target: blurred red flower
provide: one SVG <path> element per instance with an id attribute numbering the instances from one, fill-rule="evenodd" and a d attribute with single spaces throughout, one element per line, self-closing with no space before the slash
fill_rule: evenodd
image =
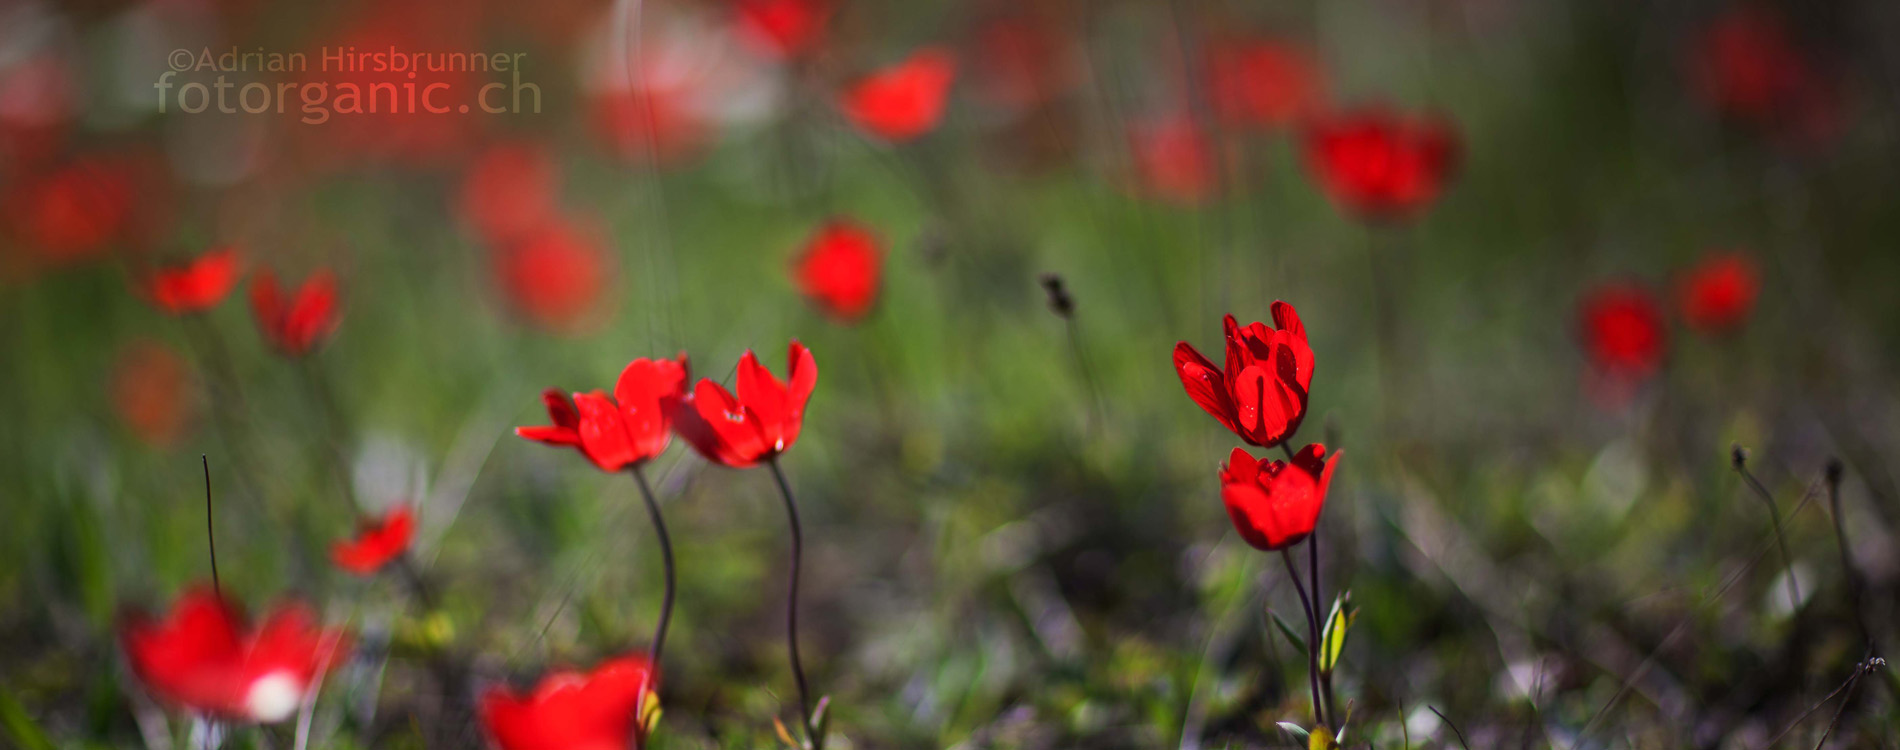
<path id="1" fill-rule="evenodd" d="M 685 399 L 685 385 L 690 372 L 687 357 L 682 353 L 677 360 L 640 358 L 633 361 L 622 371 L 611 399 L 603 392 L 575 393 L 571 401 L 555 388 L 542 393 L 553 425 L 515 428 L 517 436 L 552 445 L 575 447 L 604 471 L 617 471 L 661 455 L 669 443 L 674 415 L 680 402 Z"/>
<path id="2" fill-rule="evenodd" d="M 324 671 L 348 652 L 348 634 L 318 628 L 313 611 L 299 604 L 284 605 L 272 611 L 258 628 L 252 630 L 238 606 L 205 588 L 194 588 L 181 597 L 163 620 L 156 622 L 138 612 L 127 617 L 120 628 L 121 643 L 134 673 L 154 695 L 167 702 L 222 719 L 268 723 L 291 717 Z"/>
<path id="3" fill-rule="evenodd" d="M 1459 164 L 1459 145 L 1449 123 L 1430 116 L 1403 116 L 1378 106 L 1319 117 L 1307 135 L 1305 150 L 1309 170 L 1338 208 L 1368 221 L 1395 221 L 1410 218 L 1430 206 Z"/>
<path id="4" fill-rule="evenodd" d="M 1173 356 L 1176 371 L 1189 396 L 1211 415 L 1251 445 L 1269 447 L 1284 441 L 1296 431 L 1305 414 L 1314 362 L 1302 321 L 1292 306 L 1277 300 L 1271 308 L 1277 330 L 1256 322 L 1241 328 L 1231 314 L 1224 317 L 1226 352 L 1225 370 L 1218 369 L 1187 342 L 1178 342 Z"/>
<path id="5" fill-rule="evenodd" d="M 1682 314 L 1690 327 L 1706 334 L 1718 334 L 1730 332 L 1740 327 L 1752 311 L 1759 289 L 1759 272 L 1752 260 L 1738 253 L 1712 253 L 1686 272 L 1679 285 L 1679 298 Z"/>
<path id="6" fill-rule="evenodd" d="M 112 403 L 118 415 L 134 435 L 152 445 L 163 447 L 175 441 L 189 422 L 190 413 L 187 389 L 192 379 L 188 365 L 170 348 L 154 341 L 140 340 L 125 346 L 115 359 L 110 386 Z"/>
<path id="7" fill-rule="evenodd" d="M 557 166 L 543 147 L 525 142 L 495 145 L 484 150 L 464 173 L 460 187 L 459 206 L 463 221 L 483 240 L 493 245 L 504 245 L 520 240 L 556 218 L 560 176 Z"/>
<path id="8" fill-rule="evenodd" d="M 800 432 L 805 406 L 816 384 L 817 370 L 813 356 L 805 346 L 793 339 L 788 350 L 788 384 L 772 375 L 749 349 L 738 364 L 736 382 L 737 397 L 710 379 L 700 379 L 692 393 L 679 405 L 674 418 L 678 434 L 706 459 L 729 467 L 742 468 L 779 455 L 793 446 Z"/>
<path id="9" fill-rule="evenodd" d="M 1594 364 L 1606 374 L 1622 378 L 1640 378 L 1653 373 L 1661 364 L 1668 338 L 1660 305 L 1646 288 L 1632 283 L 1612 283 L 1600 286 L 1586 294 L 1579 304 L 1580 334 L 1586 353 Z"/>
<path id="10" fill-rule="evenodd" d="M 698 153 L 713 134 L 713 125 L 701 116 L 691 100 L 693 94 L 678 83 L 648 81 L 635 90 L 620 89 L 601 92 L 592 99 L 592 124 L 597 137 L 617 155 L 635 162 L 668 165 L 679 163 Z"/>
<path id="11" fill-rule="evenodd" d="M 976 30 L 973 42 L 975 51 L 970 61 L 974 93 L 989 105 L 1011 112 L 1019 112 L 1037 108 L 1055 98 L 1068 88 L 1076 76 L 1070 40 L 1051 22 L 1040 15 L 1027 12 L 1008 12 L 986 20 Z"/>
<path id="12" fill-rule="evenodd" d="M 1187 115 L 1182 114 L 1167 117 L 1131 130 L 1130 143 L 1136 176 L 1142 189 L 1155 197 L 1183 204 L 1195 204 L 1212 196 L 1218 188 L 1212 143 Z"/>
<path id="13" fill-rule="evenodd" d="M 868 229 L 847 220 L 832 220 L 820 228 L 794 263 L 793 271 L 795 282 L 802 293 L 827 313 L 846 323 L 861 319 L 870 309 L 878 296 L 881 270 L 881 251 L 877 240 Z"/>
<path id="14" fill-rule="evenodd" d="M 1296 44 L 1269 38 L 1248 37 L 1225 40 L 1210 45 L 1206 67 L 1209 103 L 1215 115 L 1227 126 L 1265 129 L 1282 128 L 1298 124 L 1315 114 L 1323 103 L 1323 76 L 1311 52 Z"/>
<path id="15" fill-rule="evenodd" d="M 1753 3 L 1728 10 L 1704 29 L 1690 47 L 1690 76 L 1697 92 L 1713 109 L 1738 120 L 1792 134 L 1819 137 L 1827 136 L 1838 125 L 1835 93 L 1831 82 L 1824 79 L 1811 59 L 1794 40 L 1782 18 L 1765 7 Z"/>
<path id="16" fill-rule="evenodd" d="M 504 686 L 486 690 L 480 701 L 480 717 L 492 741 L 501 750 L 625 750 L 642 745 L 650 720 L 657 717 L 658 670 L 644 657 L 630 655 L 604 661 L 588 674 L 562 670 L 545 676 L 530 696 L 521 696 Z"/>
<path id="17" fill-rule="evenodd" d="M 208 251 L 183 265 L 156 269 L 140 279 L 141 291 L 159 310 L 176 315 L 205 311 L 219 304 L 236 284 L 241 273 L 240 260 L 235 247 L 222 246 Z"/>
<path id="18" fill-rule="evenodd" d="M 1243 448 L 1235 448 L 1221 471 L 1223 501 L 1238 532 L 1251 546 L 1264 551 L 1277 551 L 1298 543 L 1311 534 L 1320 517 L 1339 452 L 1326 456 L 1323 444 L 1309 444 L 1294 454 L 1290 462 L 1256 460 Z"/>
<path id="19" fill-rule="evenodd" d="M 610 266 L 609 256 L 591 237 L 564 219 L 545 224 L 515 243 L 495 248 L 493 257 L 500 287 L 511 306 L 531 323 L 553 331 L 574 331 L 583 327 L 605 288 Z"/>
<path id="20" fill-rule="evenodd" d="M 840 97 L 840 107 L 845 116 L 863 131 L 889 142 L 904 142 L 923 135 L 937 126 L 943 115 L 949 90 L 956 74 L 956 60 L 949 51 L 938 47 L 926 47 L 915 52 L 903 61 L 873 73 L 847 88 Z"/>
<path id="21" fill-rule="evenodd" d="M 834 9 L 828 0 L 736 0 L 733 4 L 733 22 L 736 36 L 755 51 L 774 58 L 787 59 L 798 57 L 815 48 L 823 40 L 826 22 Z"/>
<path id="22" fill-rule="evenodd" d="M 381 519 L 367 520 L 361 523 L 356 537 L 335 541 L 331 548 L 331 560 L 341 569 L 358 576 L 370 576 L 406 552 L 413 540 L 415 532 L 415 518 L 408 505 L 398 505 L 386 513 Z"/>
<path id="23" fill-rule="evenodd" d="M 46 173 L 27 178 L 10 191 L 6 201 L 11 220 L 22 243 L 39 253 L 42 259 L 54 263 L 71 263 L 98 257 L 115 240 L 122 239 L 130 223 L 134 191 L 132 179 L 123 167 L 100 159 L 82 158 Z"/>
<path id="24" fill-rule="evenodd" d="M 271 272 L 267 270 L 257 274 L 251 285 L 251 304 L 260 329 L 267 342 L 284 354 L 295 357 L 307 354 L 335 331 L 339 323 L 337 283 L 334 274 L 326 270 L 313 274 L 287 295 Z"/>

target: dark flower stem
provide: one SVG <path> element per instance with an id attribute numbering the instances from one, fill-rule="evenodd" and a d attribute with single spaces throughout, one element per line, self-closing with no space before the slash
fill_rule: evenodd
<path id="1" fill-rule="evenodd" d="M 1323 636 L 1326 628 L 1332 626 L 1331 622 L 1321 623 L 1321 618 L 1330 617 L 1330 610 L 1327 609 L 1322 596 L 1319 551 L 1319 537 L 1317 523 L 1306 541 L 1308 545 L 1314 620 Z M 1335 733 L 1341 728 L 1335 725 L 1340 721 L 1335 702 L 1331 676 L 1334 666 L 1318 672 L 1318 677 L 1326 706 L 1326 715 L 1332 721 L 1328 725 Z M 1318 648 L 1326 648 L 1326 644 L 1322 643 Z"/>
<path id="2" fill-rule="evenodd" d="M 205 482 L 205 498 L 207 541 L 211 572 L 214 588 L 214 594 L 221 598 L 221 585 L 217 567 L 215 544 L 213 505 L 211 483 L 208 465 L 208 458 L 207 454 L 201 454 L 201 461 Z"/>
<path id="3" fill-rule="evenodd" d="M 675 600 L 676 576 L 674 556 L 669 534 L 659 507 L 644 473 L 642 465 L 634 464 L 631 472 L 639 488 L 659 543 L 664 569 L 664 589 L 661 609 L 650 649 L 650 660 L 655 668 L 659 666 Z"/>
<path id="4" fill-rule="evenodd" d="M 1309 642 L 1306 650 L 1309 658 L 1309 687 L 1311 691 L 1316 723 L 1327 724 L 1319 681 L 1318 650 L 1319 632 L 1317 628 L 1317 617 L 1300 576 L 1294 565 L 1291 553 L 1282 547 L 1280 551 L 1283 562 L 1300 598 L 1309 628 Z"/>
<path id="5" fill-rule="evenodd" d="M 1788 577 L 1791 616 L 1799 617 L 1802 598 L 1797 577 L 1781 526 L 1781 517 L 1773 495 L 1747 468 L 1747 450 L 1736 444 L 1732 449 L 1732 465 L 1751 490 L 1761 498 L 1769 514 L 1778 550 Z"/>
<path id="6" fill-rule="evenodd" d="M 812 717 L 808 683 L 799 653 L 797 618 L 799 584 L 802 556 L 802 531 L 794 495 L 775 456 L 767 461 L 779 489 L 787 511 L 792 541 L 792 555 L 789 578 L 789 589 L 787 609 L 788 652 L 798 691 L 802 718 L 808 740 L 813 750 L 823 750 L 823 738 L 816 730 Z"/>

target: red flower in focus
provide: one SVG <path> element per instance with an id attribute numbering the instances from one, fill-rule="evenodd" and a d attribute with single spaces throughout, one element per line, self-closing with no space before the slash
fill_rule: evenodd
<path id="1" fill-rule="evenodd" d="M 1229 126 L 1269 129 L 1294 125 L 1313 115 L 1322 104 L 1322 75 L 1310 51 L 1296 45 L 1272 39 L 1250 38 L 1233 40 L 1212 45 L 1207 62 L 1208 94 L 1213 113 Z"/>
<path id="2" fill-rule="evenodd" d="M 610 264 L 607 254 L 594 240 L 576 227 L 558 221 L 544 225 L 520 241 L 496 249 L 493 257 L 501 288 L 508 302 L 530 322 L 555 331 L 572 331 L 582 327 L 603 291 Z"/>
<path id="3" fill-rule="evenodd" d="M 132 180 L 123 168 L 97 160 L 83 159 L 22 183 L 14 188 L 6 200 L 13 224 L 23 244 L 38 251 L 45 260 L 61 264 L 95 258 L 113 241 L 122 237 L 130 225 L 133 194 Z"/>
<path id="4" fill-rule="evenodd" d="M 463 175 L 460 191 L 459 204 L 463 219 L 481 239 L 494 245 L 506 245 L 526 237 L 555 218 L 559 176 L 558 169 L 550 156 L 538 146 L 520 143 L 494 146 L 484 151 Z"/>
<path id="5" fill-rule="evenodd" d="M 1187 342 L 1178 342 L 1173 355 L 1175 368 L 1190 398 L 1249 444 L 1270 448 L 1294 434 L 1305 414 L 1314 362 L 1302 321 L 1292 306 L 1277 300 L 1271 308 L 1277 330 L 1256 322 L 1241 328 L 1231 315 L 1225 316 L 1226 369 L 1218 369 Z"/>
<path id="6" fill-rule="evenodd" d="M 840 97 L 840 107 L 847 118 L 867 133 L 890 142 L 908 141 L 924 134 L 936 127 L 943 115 L 948 93 L 956 73 L 956 61 L 950 52 L 941 48 L 931 47 L 919 50 L 903 61 L 869 75 L 850 87 Z"/>
<path id="7" fill-rule="evenodd" d="M 1825 136 L 1837 125 L 1835 92 L 1789 33 L 1783 20 L 1765 7 L 1750 5 L 1729 10 L 1704 30 L 1691 46 L 1690 73 L 1698 93 L 1713 107 L 1726 116 L 1760 126 L 1792 130 L 1800 135 Z"/>
<path id="8" fill-rule="evenodd" d="M 737 366 L 736 397 L 711 379 L 700 379 L 692 393 L 679 405 L 674 418 L 678 434 L 706 459 L 732 468 L 742 468 L 773 457 L 791 448 L 800 433 L 804 408 L 815 386 L 817 370 L 813 356 L 806 347 L 794 339 L 788 349 L 788 383 L 778 380 L 748 349 Z"/>
<path id="9" fill-rule="evenodd" d="M 342 632 L 321 630 L 309 608 L 294 604 L 274 609 L 259 627 L 251 630 L 241 609 L 205 588 L 188 591 L 162 621 L 155 622 L 140 613 L 129 616 L 120 627 L 121 642 L 134 673 L 154 695 L 168 702 L 222 719 L 268 723 L 290 718 L 327 666 L 342 658 L 348 649 L 348 636 Z"/>
<path id="10" fill-rule="evenodd" d="M 571 401 L 555 388 L 542 393 L 553 425 L 515 428 L 518 436 L 547 444 L 577 448 L 603 471 L 617 471 L 661 455 L 667 447 L 671 433 L 671 423 L 679 403 L 683 400 L 690 366 L 684 353 L 676 360 L 639 358 L 630 363 L 619 376 L 612 399 L 602 392 L 575 393 Z"/>
<path id="11" fill-rule="evenodd" d="M 625 656 L 601 662 L 590 674 L 562 670 L 545 676 L 530 696 L 521 696 L 504 687 L 491 688 L 480 698 L 481 719 L 495 745 L 502 750 L 627 750 L 630 738 L 638 748 L 657 715 L 657 669 L 643 656 Z"/>
<path id="12" fill-rule="evenodd" d="M 159 446 L 169 445 L 177 439 L 189 420 L 188 388 L 191 376 L 187 365 L 168 347 L 152 341 L 139 341 L 126 346 L 116 358 L 111 381 L 111 400 L 119 416 L 136 436 L 148 443 Z"/>
<path id="13" fill-rule="evenodd" d="M 331 546 L 332 561 L 341 569 L 358 576 L 369 576 L 406 552 L 413 540 L 415 529 L 414 514 L 407 505 L 399 505 L 392 509 L 382 519 L 363 522 L 356 537 L 337 541 Z"/>
<path id="14" fill-rule="evenodd" d="M 831 3 L 826 0 L 736 0 L 733 7 L 735 28 L 739 38 L 749 46 L 765 55 L 782 59 L 798 57 L 812 49 L 823 39 L 826 22 L 832 11 Z"/>
<path id="15" fill-rule="evenodd" d="M 846 220 L 835 220 L 820 228 L 794 263 L 794 278 L 801 292 L 826 312 L 847 323 L 860 319 L 869 311 L 878 294 L 881 269 L 881 252 L 876 238 L 865 228 Z"/>
<path id="16" fill-rule="evenodd" d="M 1708 334 L 1727 333 L 1740 327 L 1752 310 L 1759 290 L 1759 273 L 1753 262 L 1747 256 L 1731 253 L 1718 253 L 1706 257 L 1687 272 L 1680 283 L 1679 296 L 1682 314 L 1691 327 Z"/>
<path id="17" fill-rule="evenodd" d="M 282 353 L 293 357 L 305 355 L 334 332 L 339 323 L 336 279 L 332 273 L 323 270 L 312 275 L 286 296 L 272 273 L 263 270 L 253 279 L 251 287 L 252 309 L 265 339 Z"/>
<path id="18" fill-rule="evenodd" d="M 241 270 L 237 250 L 225 245 L 206 252 L 184 265 L 159 269 L 142 278 L 142 291 L 149 300 L 163 311 L 172 314 L 186 314 L 208 310 L 220 303 L 236 284 Z"/>
<path id="19" fill-rule="evenodd" d="M 1213 195 L 1218 185 L 1212 145 L 1188 116 L 1178 114 L 1132 130 L 1131 147 L 1137 179 L 1144 190 L 1160 198 L 1184 204 L 1197 203 Z"/>
<path id="20" fill-rule="evenodd" d="M 1426 117 L 1406 117 L 1375 107 L 1320 118 L 1307 136 L 1305 149 L 1307 165 L 1326 193 L 1340 209 L 1368 220 L 1392 221 L 1409 218 L 1429 206 L 1457 166 L 1459 149 L 1455 136 L 1446 122 Z"/>
<path id="21" fill-rule="evenodd" d="M 1640 378 L 1653 373 L 1660 365 L 1665 349 L 1667 337 L 1660 306 L 1648 290 L 1635 284 L 1619 283 L 1601 286 L 1585 295 L 1579 306 L 1580 335 L 1587 354 L 1595 365 L 1607 374 L 1621 378 Z"/>
<path id="22" fill-rule="evenodd" d="M 1320 517 L 1339 452 L 1325 457 L 1325 446 L 1310 443 L 1292 456 L 1291 462 L 1254 460 L 1245 449 L 1235 448 L 1221 471 L 1223 501 L 1238 532 L 1251 546 L 1264 551 L 1277 551 L 1302 541 L 1313 532 Z"/>

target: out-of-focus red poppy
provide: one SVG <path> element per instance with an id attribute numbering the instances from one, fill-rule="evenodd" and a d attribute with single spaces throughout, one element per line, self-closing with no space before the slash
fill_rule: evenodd
<path id="1" fill-rule="evenodd" d="M 1338 208 L 1363 220 L 1396 221 L 1411 218 L 1430 206 L 1458 166 L 1459 148 L 1455 134 L 1447 122 L 1430 116 L 1405 116 L 1381 107 L 1370 107 L 1317 118 L 1306 138 L 1305 152 L 1308 169 Z"/>
<path id="2" fill-rule="evenodd" d="M 834 9 L 830 0 L 735 0 L 732 6 L 734 29 L 738 38 L 750 48 L 769 57 L 787 59 L 799 57 L 816 48 L 824 37 L 827 22 Z"/>
<path id="3" fill-rule="evenodd" d="M 486 690 L 480 701 L 480 716 L 490 738 L 500 750 L 626 750 L 640 747 L 658 714 L 658 671 L 645 657 L 630 655 L 603 661 L 592 672 L 558 671 L 545 676 L 530 695 L 522 696 L 503 686 Z"/>
<path id="4" fill-rule="evenodd" d="M 127 344 L 115 358 L 110 385 L 111 400 L 118 415 L 134 435 L 152 445 L 162 447 L 172 444 L 180 435 L 190 421 L 189 389 L 191 377 L 188 365 L 171 349 L 154 341 L 143 340 Z"/>
<path id="5" fill-rule="evenodd" d="M 267 270 L 256 274 L 251 285 L 251 305 L 262 335 L 276 350 L 293 357 L 305 355 L 334 333 L 340 321 L 337 285 L 334 274 L 326 270 L 314 273 L 295 289 L 286 294 L 273 274 Z"/>
<path id="6" fill-rule="evenodd" d="M 495 249 L 493 257 L 500 287 L 511 306 L 529 322 L 553 331 L 568 332 L 580 330 L 595 310 L 610 273 L 611 261 L 605 250 L 589 235 L 565 219 L 546 224 L 515 243 Z"/>
<path id="7" fill-rule="evenodd" d="M 1218 188 L 1214 146 L 1188 115 L 1180 114 L 1132 128 L 1130 142 L 1136 176 L 1143 192 L 1168 201 L 1192 205 L 1211 197 Z"/>
<path id="8" fill-rule="evenodd" d="M 728 467 L 742 468 L 779 455 L 793 446 L 799 434 L 806 404 L 815 387 L 817 370 L 813 356 L 806 347 L 794 339 L 788 350 L 788 382 L 778 380 L 748 349 L 737 366 L 736 396 L 711 379 L 701 379 L 688 397 L 678 405 L 674 419 L 677 433 L 705 458 Z"/>
<path id="9" fill-rule="evenodd" d="M 1206 66 L 1209 103 L 1214 114 L 1227 126 L 1264 129 L 1283 128 L 1298 124 L 1315 114 L 1323 104 L 1323 75 L 1311 51 L 1297 44 L 1268 38 L 1247 37 L 1220 41 L 1210 45 Z"/>
<path id="10" fill-rule="evenodd" d="M 1796 43 L 1782 18 L 1757 3 L 1732 7 L 1703 30 L 1691 45 L 1689 69 L 1694 88 L 1711 107 L 1728 117 L 1783 133 L 1819 139 L 1831 134 L 1838 125 L 1838 103 L 1832 81 L 1826 80 L 1808 54 Z"/>
<path id="11" fill-rule="evenodd" d="M 460 185 L 459 206 L 463 221 L 483 240 L 493 245 L 504 245 L 520 240 L 556 218 L 560 176 L 554 161 L 541 146 L 524 142 L 495 145 L 484 150 L 464 174 Z"/>
<path id="12" fill-rule="evenodd" d="M 1277 300 L 1271 307 L 1276 329 L 1257 321 L 1242 328 L 1230 314 L 1224 317 L 1226 356 L 1225 370 L 1219 369 L 1185 341 L 1177 343 L 1173 357 L 1175 369 L 1190 398 L 1249 444 L 1268 447 L 1281 443 L 1294 433 L 1305 415 L 1314 361 L 1302 320 L 1291 305 Z"/>
<path id="13" fill-rule="evenodd" d="M 948 50 L 937 47 L 926 47 L 913 53 L 903 61 L 875 72 L 851 85 L 840 95 L 839 106 L 845 116 L 863 131 L 875 137 L 894 143 L 912 140 L 934 129 L 942 119 L 951 85 L 956 77 L 956 60 Z"/>
<path id="14" fill-rule="evenodd" d="M 794 279 L 800 291 L 821 309 L 843 322 L 853 322 L 861 318 L 870 310 L 878 295 L 881 273 L 881 251 L 877 239 L 868 229 L 850 221 L 841 219 L 827 223 L 811 238 L 793 266 Z"/>
<path id="15" fill-rule="evenodd" d="M 347 653 L 349 640 L 347 633 L 320 629 L 312 610 L 294 603 L 274 609 L 255 630 L 250 627 L 240 607 L 203 587 L 188 591 L 161 622 L 138 613 L 128 616 L 120 627 L 120 640 L 133 672 L 156 697 L 175 705 L 226 720 L 267 723 L 281 721 L 293 715 L 322 673 Z"/>
<path id="16" fill-rule="evenodd" d="M 320 107 L 305 107 L 294 101 L 284 114 L 297 120 L 288 127 L 302 148 L 303 162 L 313 168 L 386 164 L 408 167 L 444 167 L 459 161 L 474 145 L 486 117 L 480 107 L 500 107 L 512 114 L 533 114 L 540 105 L 538 89 L 528 89 L 531 77 L 508 78 L 514 73 L 473 72 L 471 65 L 446 58 L 448 53 L 475 50 L 476 16 L 461 4 L 432 2 L 363 3 L 361 15 L 345 19 L 340 29 L 320 37 L 317 46 L 305 53 L 312 63 L 299 76 L 304 95 L 315 96 L 319 86 L 326 97 Z M 505 85 L 482 100 L 482 86 L 492 81 Z"/>
<path id="17" fill-rule="evenodd" d="M 381 518 L 364 522 L 355 537 L 334 542 L 331 548 L 331 560 L 343 570 L 357 576 L 370 576 L 406 552 L 413 540 L 415 532 L 415 520 L 412 510 L 406 505 L 397 505 Z"/>
<path id="18" fill-rule="evenodd" d="M 975 32 L 974 46 L 976 51 L 970 61 L 974 92 L 985 103 L 1002 110 L 1017 112 L 1032 110 L 1049 102 L 1068 88 L 1076 75 L 1069 38 L 1040 16 L 1025 12 L 998 15 L 983 22 Z"/>
<path id="19" fill-rule="evenodd" d="M 36 162 L 48 155 L 58 153 L 66 138 L 66 128 L 78 110 L 80 95 L 77 77 L 64 56 L 51 51 L 44 51 L 0 65 L 0 159 L 18 165 Z M 34 11 L 29 7 L 23 26 L 31 27 Z"/>
<path id="20" fill-rule="evenodd" d="M 592 122 L 599 137 L 616 155 L 633 161 L 669 165 L 678 163 L 699 152 L 710 136 L 711 124 L 699 117 L 689 102 L 687 93 L 675 88 L 649 86 L 637 89 L 603 92 L 593 99 Z"/>
<path id="21" fill-rule="evenodd" d="M 1708 255 L 1685 273 L 1680 282 L 1678 293 L 1681 312 L 1689 326 L 1703 333 L 1712 335 L 1732 332 L 1745 322 L 1752 310 L 1759 291 L 1759 271 L 1750 257 L 1737 253 L 1719 252 Z"/>
<path id="22" fill-rule="evenodd" d="M 1255 460 L 1245 449 L 1235 448 L 1221 471 L 1223 501 L 1238 532 L 1251 546 L 1264 551 L 1277 551 L 1303 541 L 1312 533 L 1320 517 L 1339 452 L 1326 456 L 1323 444 L 1309 444 L 1295 453 L 1290 461 Z"/>
<path id="23" fill-rule="evenodd" d="M 677 360 L 639 358 L 628 364 L 618 379 L 611 400 L 604 392 L 577 393 L 570 399 L 555 388 L 542 393 L 552 425 L 515 428 L 518 436 L 547 444 L 576 448 L 602 470 L 612 472 L 647 461 L 663 453 L 669 442 L 673 418 L 680 402 L 685 398 L 685 385 L 690 373 L 687 357 L 682 353 Z"/>
<path id="24" fill-rule="evenodd" d="M 150 272 L 140 279 L 141 293 L 162 311 L 176 315 L 188 314 L 207 310 L 219 304 L 235 286 L 241 273 L 241 264 L 237 249 L 229 246 L 221 246 L 205 252 L 184 265 L 161 268 Z"/>
<path id="25" fill-rule="evenodd" d="M 74 263 L 95 258 L 110 247 L 111 243 L 124 237 L 131 219 L 133 194 L 133 181 L 122 167 L 102 159 L 82 158 L 71 163 L 24 180 L 10 191 L 6 203 L 15 230 L 23 244 L 37 252 L 43 260 L 56 264 Z"/>
<path id="26" fill-rule="evenodd" d="M 1635 283 L 1617 282 L 1600 286 L 1586 293 L 1579 304 L 1579 334 L 1587 355 L 1595 366 L 1605 374 L 1620 379 L 1635 379 L 1649 376 L 1661 365 L 1668 338 L 1661 307 L 1648 289 Z"/>

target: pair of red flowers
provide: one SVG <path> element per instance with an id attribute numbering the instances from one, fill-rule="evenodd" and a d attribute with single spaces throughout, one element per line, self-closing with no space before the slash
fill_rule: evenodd
<path id="1" fill-rule="evenodd" d="M 1601 372 L 1621 381 L 1637 380 L 1653 374 L 1661 365 L 1669 341 L 1662 305 L 1648 287 L 1634 282 L 1616 282 L 1597 287 L 1583 296 L 1578 309 L 1579 336 L 1591 361 Z M 1733 333 L 1748 319 L 1759 291 L 1759 272 L 1749 257 L 1736 253 L 1713 253 L 1683 273 L 1676 285 L 1678 308 L 1688 327 L 1711 337 Z"/>
<path id="2" fill-rule="evenodd" d="M 291 717 L 306 700 L 310 691 L 326 671 L 348 653 L 350 638 L 345 632 L 319 628 L 312 610 L 293 602 L 274 608 L 254 630 L 240 607 L 209 589 L 200 587 L 183 594 L 166 617 L 156 621 L 140 613 L 126 617 L 119 636 L 133 672 L 159 699 L 218 719 L 245 722 L 272 723 Z"/>
<path id="3" fill-rule="evenodd" d="M 1271 306 L 1275 328 L 1258 321 L 1242 328 L 1230 314 L 1224 318 L 1226 366 L 1219 369 L 1185 341 L 1177 343 L 1173 356 L 1175 369 L 1190 398 L 1248 444 L 1268 448 L 1287 443 L 1305 416 L 1314 362 L 1303 323 L 1292 305 L 1277 301 Z M 1290 461 L 1256 460 L 1244 448 L 1235 448 L 1221 471 L 1223 501 L 1239 533 L 1250 545 L 1265 551 L 1281 550 L 1307 538 L 1317 525 L 1338 454 L 1327 455 L 1323 445 L 1315 443 L 1289 454 Z"/>
<path id="4" fill-rule="evenodd" d="M 293 289 L 284 289 L 270 271 L 259 272 L 252 283 L 251 307 L 262 334 L 273 347 L 288 356 L 301 356 L 311 352 L 334 332 L 340 321 L 337 282 L 333 273 L 325 270 L 314 273 Z M 154 270 L 139 278 L 139 293 L 162 311 L 176 316 L 206 311 L 218 305 L 236 285 L 242 274 L 242 263 L 236 248 L 225 246 L 212 249 L 183 264 Z"/>

